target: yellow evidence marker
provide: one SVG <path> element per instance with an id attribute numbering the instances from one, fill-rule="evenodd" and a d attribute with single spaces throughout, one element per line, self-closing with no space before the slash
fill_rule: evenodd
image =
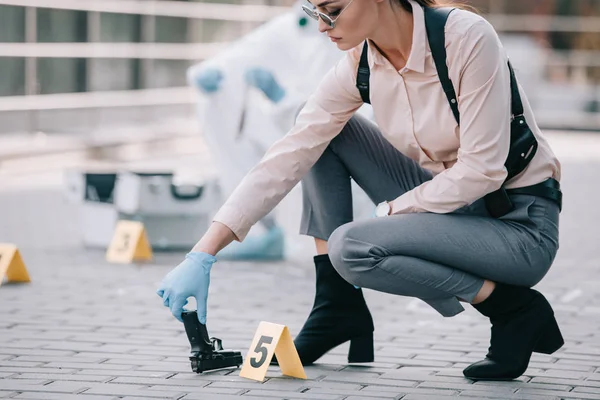
<path id="1" fill-rule="evenodd" d="M 7 282 L 30 282 L 30 277 L 25 266 L 18 250 L 16 246 L 12 244 L 0 243 L 0 284 L 1 286 L 5 276 L 6 276 Z"/>
<path id="2" fill-rule="evenodd" d="M 284 375 L 303 379 L 307 379 L 305 372 L 287 326 L 262 321 L 259 325 L 246 357 L 239 376 L 262 382 L 264 379 L 274 353 L 277 357 L 277 361 Z"/>
<path id="3" fill-rule="evenodd" d="M 144 226 L 141 222 L 122 220 L 117 222 L 114 234 L 111 242 L 107 250 L 106 257 L 107 261 L 113 263 L 131 263 L 135 261 L 148 261 L 152 260 L 152 251 L 146 233 Z"/>

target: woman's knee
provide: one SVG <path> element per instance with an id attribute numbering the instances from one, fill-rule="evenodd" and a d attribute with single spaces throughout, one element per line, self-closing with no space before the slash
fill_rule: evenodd
<path id="1" fill-rule="evenodd" d="M 531 288 L 535 286 L 544 278 L 547 273 L 549 268 L 540 268 L 531 271 L 527 274 L 523 275 L 520 280 L 519 285 Z"/>
<path id="2" fill-rule="evenodd" d="M 356 114 L 350 118 L 336 137 L 331 140 L 328 147 L 335 153 L 343 152 L 349 146 L 355 145 L 358 143 L 357 138 L 360 138 L 364 130 L 364 126 L 370 123 L 366 118 Z"/>
<path id="3" fill-rule="evenodd" d="M 351 222 L 338 227 L 331 235 L 328 241 L 328 248 L 329 256 L 333 266 L 342 277 L 350 283 L 359 286 L 364 286 L 364 276 L 373 269 L 383 256 L 378 251 L 374 251 L 375 246 L 357 235 L 358 226 L 356 222 Z"/>

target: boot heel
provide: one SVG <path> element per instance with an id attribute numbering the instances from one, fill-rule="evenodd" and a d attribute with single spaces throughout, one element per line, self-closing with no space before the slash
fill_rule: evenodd
<path id="1" fill-rule="evenodd" d="M 360 336 L 353 338 L 350 342 L 350 346 L 348 354 L 348 363 L 353 363 L 374 362 L 374 356 L 373 332 Z"/>
<path id="2" fill-rule="evenodd" d="M 539 339 L 534 348 L 534 352 L 546 354 L 551 354 L 561 348 L 564 344 L 564 340 L 561 333 L 558 325 L 556 320 L 553 316 L 552 319 L 545 327 L 543 335 Z"/>

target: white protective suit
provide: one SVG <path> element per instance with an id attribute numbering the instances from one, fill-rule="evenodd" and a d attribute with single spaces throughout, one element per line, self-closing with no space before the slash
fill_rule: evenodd
<path id="1" fill-rule="evenodd" d="M 314 92 L 323 77 L 344 55 L 328 37 L 318 31 L 318 22 L 306 16 L 299 1 L 286 13 L 274 18 L 240 39 L 213 58 L 197 64 L 188 70 L 188 81 L 195 86 L 195 78 L 202 69 L 213 67 L 219 69 L 223 76 L 218 91 L 202 95 L 198 111 L 204 136 L 219 173 L 219 181 L 224 199 L 230 195 L 244 177 L 261 159 L 269 147 L 292 128 L 297 114 L 310 95 Z M 271 102 L 260 90 L 246 84 L 244 74 L 248 67 L 262 67 L 272 72 L 276 80 L 285 90 L 285 97 L 278 103 Z M 372 115 L 370 106 L 366 105 L 360 112 L 368 117 Z"/>

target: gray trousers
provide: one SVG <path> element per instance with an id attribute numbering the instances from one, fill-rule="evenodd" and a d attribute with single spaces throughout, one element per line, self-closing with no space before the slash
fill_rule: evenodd
<path id="1" fill-rule="evenodd" d="M 359 116 L 354 116 L 326 149 L 323 154 L 302 181 L 303 199 L 303 211 L 300 233 L 328 241 L 329 255 L 333 265 L 343 278 L 354 285 L 379 291 L 422 299 L 445 317 L 454 316 L 464 310 L 459 300 L 472 302 L 485 280 L 529 287 L 536 285 L 549 270 L 558 249 L 558 232 L 559 210 L 555 203 L 539 197 L 524 195 L 510 195 L 515 207 L 513 211 L 498 219 L 489 216 L 482 198 L 450 214 L 422 213 L 397 215 L 352 222 L 351 178 L 355 180 L 375 204 L 394 199 L 431 178 L 432 174 L 401 153 L 388 142 L 373 123 Z"/>

